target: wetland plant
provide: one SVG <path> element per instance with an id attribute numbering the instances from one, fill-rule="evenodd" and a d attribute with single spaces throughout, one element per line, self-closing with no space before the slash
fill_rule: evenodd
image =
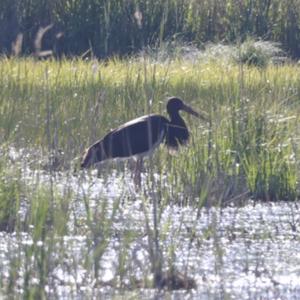
<path id="1" fill-rule="evenodd" d="M 213 240 L 217 262 L 215 268 L 217 275 L 226 263 L 219 233 L 221 207 L 230 204 L 239 207 L 247 199 L 271 201 L 296 200 L 299 192 L 298 127 L 300 74 L 298 65 L 268 65 L 264 68 L 257 68 L 253 65 L 220 62 L 213 60 L 205 62 L 174 59 L 166 64 L 155 63 L 145 56 L 142 61 L 134 59 L 122 60 L 115 59 L 104 63 L 94 60 L 36 61 L 32 59 L 13 59 L 1 58 L 0 65 L 0 140 L 1 144 L 0 173 L 0 220 L 2 232 L 13 232 L 8 267 L 1 282 L 1 288 L 11 295 L 26 293 L 29 298 L 61 294 L 60 287 L 67 285 L 77 297 L 83 285 L 92 296 L 104 286 L 114 288 L 148 286 L 149 275 L 153 274 L 154 287 L 171 287 L 177 285 L 176 280 L 183 279 L 183 287 L 192 287 L 191 265 L 178 264 L 181 243 L 188 244 L 188 252 L 196 245 L 199 249 L 209 240 Z M 103 167 L 98 179 L 92 171 L 86 174 L 72 172 L 69 168 L 73 160 L 87 146 L 110 129 L 137 116 L 165 110 L 166 103 L 160 100 L 176 94 L 196 109 L 205 108 L 211 118 L 209 124 L 190 122 L 190 147 L 180 149 L 176 156 L 170 156 L 163 147 L 159 147 L 150 161 L 146 161 L 141 192 L 132 191 L 127 166 Z M 109 279 L 103 280 L 110 251 L 115 258 Z M 43 161 L 59 154 L 59 167 L 45 168 Z M 199 228 L 197 224 L 210 213 L 208 207 L 215 213 L 208 226 Z M 183 210 L 193 210 L 191 225 L 183 215 Z M 134 227 L 136 214 L 140 216 L 138 210 L 142 210 L 143 222 Z M 13 284 L 17 279 L 19 291 L 15 290 Z M 182 218 L 176 219 L 176 208 Z M 207 207 L 207 214 L 203 212 L 202 207 Z M 235 233 L 229 236 L 233 241 Z M 244 235 L 250 234 L 240 229 Z M 170 211 L 169 218 L 164 217 Z"/>

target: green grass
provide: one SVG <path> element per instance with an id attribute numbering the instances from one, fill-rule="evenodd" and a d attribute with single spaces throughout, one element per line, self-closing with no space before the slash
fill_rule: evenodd
<path id="1" fill-rule="evenodd" d="M 187 61 L 177 60 L 164 64 L 155 63 L 151 60 L 112 60 L 105 64 L 94 61 L 50 61 L 38 62 L 30 59 L 18 60 L 11 60 L 3 58 L 0 64 L 0 77 L 1 143 L 19 148 L 34 149 L 39 151 L 50 160 L 59 156 L 59 167 L 67 169 L 86 147 L 111 129 L 134 117 L 152 112 L 165 113 L 165 100 L 167 96 L 174 95 L 181 97 L 196 109 L 209 112 L 212 121 L 210 125 L 187 118 L 192 132 L 191 146 L 181 151 L 178 159 L 173 159 L 162 150 L 155 157 L 155 167 L 159 173 L 168 171 L 171 182 L 176 181 L 176 188 L 185 189 L 188 182 L 191 190 L 199 190 L 199 175 L 212 178 L 221 174 L 244 178 L 247 186 L 252 195 L 258 198 L 287 199 L 295 199 L 297 192 L 297 128 L 299 89 L 299 69 L 298 65 L 270 66 L 263 69 L 225 62 L 201 62 L 194 64 Z M 38 168 L 40 161 L 32 162 Z"/>
<path id="2" fill-rule="evenodd" d="M 251 198 L 264 201 L 295 200 L 299 197 L 298 135 L 300 72 L 298 65 L 267 66 L 262 68 L 220 60 L 192 62 L 179 59 L 160 64 L 152 59 L 111 60 L 107 62 L 70 60 L 56 61 L 36 61 L 32 59 L 14 59 L 0 58 L 0 142 L 1 146 L 0 171 L 0 230 L 17 233 L 19 241 L 17 255 L 10 258 L 10 283 L 0 283 L 9 295 L 15 294 L 13 282 L 20 277 L 20 268 L 24 274 L 22 285 L 27 298 L 46 297 L 45 288 L 54 269 L 65 260 L 69 260 L 67 248 L 61 241 L 64 236 L 86 235 L 88 239 L 84 253 L 84 265 L 91 279 L 98 279 L 100 263 L 112 239 L 113 233 L 117 236 L 121 249 L 118 254 L 118 274 L 109 284 L 115 287 L 128 286 L 128 276 L 134 274 L 130 264 L 130 248 L 133 241 L 139 240 L 139 232 L 122 227 L 115 230 L 116 215 L 122 213 L 121 203 L 130 200 L 131 195 L 121 195 L 112 207 L 108 207 L 105 196 L 78 195 L 82 187 L 65 186 L 62 191 L 58 188 L 59 176 L 71 179 L 79 157 L 84 148 L 113 128 L 132 118 L 152 112 L 165 114 L 166 97 L 173 95 L 181 97 L 196 110 L 205 110 L 212 120 L 207 124 L 188 116 L 184 116 L 191 131 L 190 145 L 180 150 L 176 156 L 170 156 L 162 146 L 150 161 L 146 161 L 147 178 L 144 187 L 137 195 L 142 201 L 142 207 L 146 222 L 147 247 L 151 268 L 145 268 L 143 275 L 146 283 L 150 271 L 159 276 L 165 266 L 172 271 L 177 243 L 175 238 L 168 249 L 164 249 L 164 242 L 169 238 L 166 234 L 172 226 L 172 218 L 169 224 L 161 224 L 161 215 L 169 204 L 189 205 L 200 211 L 202 206 L 223 205 L 232 202 L 239 205 L 240 200 Z M 115 167 L 121 175 L 124 171 L 114 164 L 104 168 L 100 176 L 105 180 Z M 27 233 L 33 242 L 24 248 L 22 240 L 22 232 Z M 78 202 L 83 205 L 83 216 L 78 217 L 73 206 Z M 37 170 L 42 170 L 47 175 L 48 185 L 43 182 Z M 12 149 L 20 150 L 22 155 L 14 157 Z M 27 207 L 23 216 L 19 211 L 22 205 Z M 192 244 L 193 230 L 188 239 Z M 25 175 L 31 171 L 31 181 Z M 131 281 L 140 286 L 132 276 Z M 74 273 L 77 267 L 74 262 Z"/>

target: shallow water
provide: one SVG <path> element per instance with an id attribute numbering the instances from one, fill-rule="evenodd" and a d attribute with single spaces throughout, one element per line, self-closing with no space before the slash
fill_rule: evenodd
<path id="1" fill-rule="evenodd" d="M 160 245 L 165 258 L 170 258 L 170 249 L 174 250 L 173 260 L 177 270 L 195 279 L 197 286 L 196 290 L 166 292 L 143 288 L 130 290 L 130 277 L 141 279 L 151 276 L 147 229 L 145 222 L 146 217 L 152 227 L 152 202 L 147 198 L 151 192 L 147 191 L 136 192 L 130 174 L 114 172 L 105 178 L 98 178 L 95 173 L 90 174 L 82 173 L 76 176 L 57 173 L 51 176 L 48 172 L 32 171 L 28 168 L 23 168 L 22 177 L 25 183 L 29 185 L 35 184 L 52 185 L 62 194 L 71 189 L 75 196 L 70 206 L 71 215 L 68 224 L 70 235 L 61 237 L 55 236 L 50 247 L 41 242 L 39 247 L 46 247 L 46 252 L 51 250 L 51 260 L 53 264 L 49 270 L 46 292 L 50 298 L 73 299 L 105 297 L 161 298 L 167 297 L 174 299 L 300 299 L 300 238 L 299 231 L 300 221 L 298 204 L 285 202 L 271 203 L 255 203 L 249 200 L 245 206 L 240 207 L 210 208 L 181 207 L 172 203 L 161 208 L 161 218 L 159 223 Z M 10 233 L 0 232 L 0 256 L 1 286 L 4 291 L 11 277 L 12 264 L 16 261 L 21 262 L 16 283 L 15 294 L 23 295 L 26 250 L 34 243 L 30 233 Z M 87 217 L 83 199 L 88 199 L 89 207 L 94 211 L 104 209 L 101 205 L 105 202 L 105 216 L 111 221 L 106 248 L 99 262 L 99 273 L 98 284 L 95 280 L 93 270 L 93 247 L 91 235 L 84 225 Z M 122 286 L 120 286 L 120 258 L 123 254 L 126 259 Z M 32 285 L 38 284 L 38 277 L 31 276 Z M 20 214 L 26 215 L 26 203 L 21 208 Z M 113 217 L 113 208 L 117 201 L 119 205 Z M 78 229 L 74 221 L 83 223 Z M 95 223 L 102 224 L 100 219 L 95 218 Z"/>

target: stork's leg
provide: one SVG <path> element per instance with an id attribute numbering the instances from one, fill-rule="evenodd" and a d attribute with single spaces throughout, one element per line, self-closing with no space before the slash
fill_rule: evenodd
<path id="1" fill-rule="evenodd" d="M 142 170 L 143 160 L 142 158 L 138 158 L 136 162 L 134 173 L 134 182 L 137 188 L 140 188 L 141 186 L 141 172 Z"/>

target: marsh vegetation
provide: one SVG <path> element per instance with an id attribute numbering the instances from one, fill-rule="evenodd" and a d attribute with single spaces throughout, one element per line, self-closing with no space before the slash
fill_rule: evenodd
<path id="1" fill-rule="evenodd" d="M 172 297 L 188 294 L 194 298 L 219 299 L 240 297 L 241 293 L 245 298 L 296 298 L 300 291 L 298 262 L 299 236 L 298 198 L 299 194 L 299 102 L 300 72 L 298 64 L 287 63 L 278 65 L 269 63 L 257 64 L 249 60 L 235 59 L 235 55 L 225 56 L 215 47 L 214 52 L 196 53 L 161 59 L 163 52 L 154 52 L 123 60 L 113 59 L 103 62 L 94 59 L 84 60 L 38 61 L 30 58 L 0 59 L 0 152 L 0 257 L 0 295 L 31 298 L 60 297 L 70 298 L 126 295 L 133 298 L 150 297 L 164 293 Z M 163 146 L 146 162 L 142 178 L 142 188 L 137 191 L 132 180 L 130 162 L 113 162 L 102 165 L 99 171 L 93 170 L 86 172 L 78 170 L 78 158 L 85 148 L 113 128 L 133 118 L 152 112 L 165 114 L 165 99 L 172 95 L 179 96 L 196 109 L 207 111 L 211 121 L 206 123 L 184 116 L 191 131 L 191 143 L 172 157 Z M 172 292 L 176 287 L 170 274 L 176 274 L 182 279 L 181 290 Z"/>
<path id="2" fill-rule="evenodd" d="M 0 53 L 22 55 L 42 51 L 44 56 L 52 53 L 56 56 L 84 56 L 91 53 L 99 58 L 109 57 L 113 55 L 122 56 L 137 53 L 145 47 L 162 46 L 166 41 L 190 43 L 202 48 L 207 42 L 215 42 L 232 43 L 243 42 L 249 37 L 281 43 L 286 51 L 293 57 L 300 58 L 300 24 L 299 20 L 300 10 L 299 0 L 262 0 L 258 1 L 238 0 L 169 0 L 165 1 L 155 0 L 130 0 L 126 1 L 118 0 L 41 0 L 22 1 L 14 0 L 1 0 L 0 29 Z M 38 36 L 43 37 L 43 44 L 35 42 Z"/>

